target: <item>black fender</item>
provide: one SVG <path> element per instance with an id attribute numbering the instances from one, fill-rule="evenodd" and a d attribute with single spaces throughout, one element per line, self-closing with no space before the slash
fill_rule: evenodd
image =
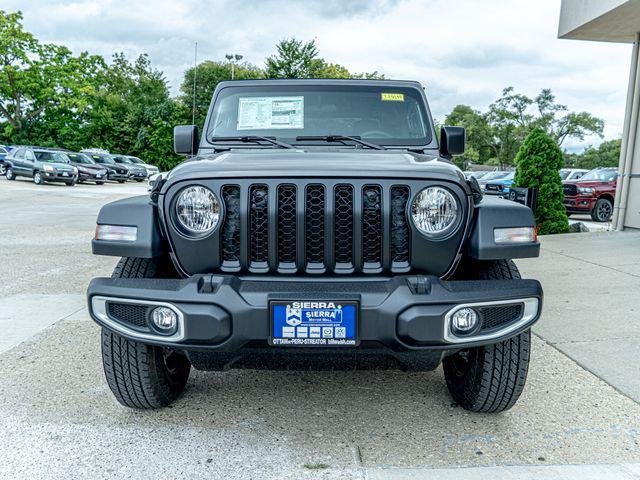
<path id="1" fill-rule="evenodd" d="M 149 196 L 143 195 L 112 202 L 103 206 L 98 214 L 97 225 L 112 225 L 137 227 L 137 234 L 135 242 L 108 241 L 93 239 L 92 244 L 92 254 L 109 256 L 128 257 L 153 258 L 167 254 L 167 245 L 160 231 L 157 208 L 151 201 Z"/>
<path id="2" fill-rule="evenodd" d="M 494 229 L 510 227 L 535 227 L 535 218 L 531 209 L 524 205 L 508 200 L 485 195 L 480 203 L 476 206 L 475 221 L 468 243 L 467 253 L 470 257 L 481 260 L 491 260 L 539 257 L 540 242 L 516 244 L 496 244 L 494 240 Z"/>

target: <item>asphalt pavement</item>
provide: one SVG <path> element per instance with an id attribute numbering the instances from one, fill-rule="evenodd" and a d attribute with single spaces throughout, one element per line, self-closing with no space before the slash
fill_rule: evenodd
<path id="1" fill-rule="evenodd" d="M 525 276 L 540 278 L 545 289 L 544 315 L 535 330 L 529 379 L 522 398 L 511 411 L 497 415 L 474 415 L 456 406 L 447 393 L 441 369 L 431 373 L 374 372 L 279 372 L 235 371 L 216 373 L 192 372 L 185 394 L 171 408 L 144 413 L 120 407 L 106 386 L 100 361 L 99 328 L 90 321 L 83 303 L 89 278 L 109 275 L 117 259 L 90 255 L 90 246 L 97 210 L 108 201 L 146 192 L 144 185 L 36 186 L 29 182 L 0 180 L 0 279 L 0 325 L 5 333 L 0 348 L 0 478 L 296 478 L 443 478 L 473 478 L 636 479 L 640 477 L 640 390 L 637 366 L 640 318 L 633 300 L 640 288 L 640 233 L 596 233 L 544 238 L 541 258 L 518 262 Z"/>

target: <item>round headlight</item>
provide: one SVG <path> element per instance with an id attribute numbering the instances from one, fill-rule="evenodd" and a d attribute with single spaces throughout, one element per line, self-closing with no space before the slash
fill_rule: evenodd
<path id="1" fill-rule="evenodd" d="M 215 228 L 219 222 L 221 209 L 220 204 L 213 192 L 207 188 L 200 186 L 192 186 L 184 189 L 179 195 L 175 204 L 176 216 L 179 223 L 188 233 L 199 234 L 204 234 L 209 232 Z"/>
<path id="2" fill-rule="evenodd" d="M 457 201 L 450 191 L 441 187 L 428 187 L 420 192 L 415 198 L 412 204 L 412 219 L 414 224 L 419 231 L 428 236 L 440 237 L 444 236 L 454 230 L 458 224 L 459 210 Z"/>

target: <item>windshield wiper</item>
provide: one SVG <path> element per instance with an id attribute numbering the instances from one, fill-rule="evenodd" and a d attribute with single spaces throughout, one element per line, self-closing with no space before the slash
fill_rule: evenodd
<path id="1" fill-rule="evenodd" d="M 246 143 L 254 143 L 267 142 L 279 147 L 284 148 L 290 149 L 294 149 L 295 147 L 287 143 L 276 140 L 274 137 L 269 137 L 253 135 L 248 136 L 239 136 L 217 137 L 213 137 L 209 140 L 213 142 L 236 141 Z"/>
<path id="2" fill-rule="evenodd" d="M 360 137 L 356 136 L 332 135 L 327 135 L 323 136 L 300 136 L 296 137 L 296 141 L 324 141 L 333 143 L 334 142 L 344 143 L 346 141 L 352 141 L 358 144 L 372 149 L 381 150 L 386 150 L 386 148 L 382 146 L 362 140 Z"/>

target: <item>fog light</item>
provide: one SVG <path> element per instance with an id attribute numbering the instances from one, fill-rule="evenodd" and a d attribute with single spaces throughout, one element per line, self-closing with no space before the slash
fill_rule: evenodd
<path id="1" fill-rule="evenodd" d="M 473 309 L 464 307 L 458 310 L 452 315 L 451 320 L 451 324 L 453 332 L 456 333 L 465 334 L 470 332 L 477 326 L 479 318 L 477 313 Z"/>
<path id="2" fill-rule="evenodd" d="M 176 330 L 178 321 L 178 316 L 175 311 L 170 308 L 161 306 L 156 308 L 152 312 L 151 319 L 155 327 L 163 333 L 172 333 Z"/>

